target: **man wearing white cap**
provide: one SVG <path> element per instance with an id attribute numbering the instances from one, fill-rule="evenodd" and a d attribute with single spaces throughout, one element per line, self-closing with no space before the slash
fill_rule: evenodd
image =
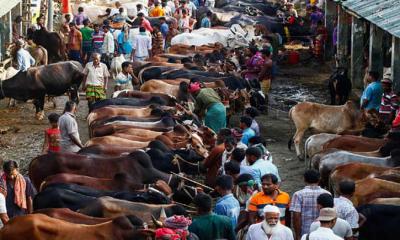
<path id="1" fill-rule="evenodd" d="M 342 240 L 344 239 L 335 235 L 332 229 L 335 226 L 337 217 L 335 208 L 321 208 L 319 216 L 316 220 L 320 222 L 320 227 L 316 230 L 308 234 L 304 234 L 301 239 L 302 240 Z"/>
<path id="2" fill-rule="evenodd" d="M 259 223 L 250 226 L 247 235 L 246 240 L 256 240 L 260 239 L 273 240 L 293 240 L 294 238 L 291 229 L 285 226 L 280 223 L 280 211 L 278 207 L 271 205 L 266 205 L 263 210 L 265 217 L 263 221 Z"/>
<path id="3" fill-rule="evenodd" d="M 17 50 L 16 53 L 16 57 L 18 65 L 18 70 L 25 72 L 29 68 L 36 63 L 34 59 L 28 51 L 23 48 L 25 44 L 24 40 L 22 39 L 18 39 L 16 42 L 16 46 Z"/>

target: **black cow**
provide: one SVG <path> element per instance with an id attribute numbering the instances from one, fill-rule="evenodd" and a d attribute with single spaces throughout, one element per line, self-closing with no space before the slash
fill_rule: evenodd
<path id="1" fill-rule="evenodd" d="M 68 208 L 74 211 L 87 206 L 92 201 L 99 197 L 108 196 L 118 199 L 135 202 L 139 202 L 155 204 L 169 204 L 170 200 L 164 195 L 158 192 L 153 191 L 141 192 L 140 191 L 134 192 L 122 192 L 102 191 L 75 184 L 57 183 L 46 186 L 47 187 L 36 195 L 33 202 L 33 206 L 35 210 L 49 208 Z"/>
<path id="2" fill-rule="evenodd" d="M 328 81 L 328 86 L 330 94 L 331 100 L 331 105 L 342 105 L 346 103 L 349 98 L 350 92 L 351 94 L 352 85 L 350 80 L 347 75 L 347 69 L 343 68 L 339 68 L 334 71 L 334 72 L 330 77 Z"/>
<path id="3" fill-rule="evenodd" d="M 358 239 L 367 240 L 391 240 L 398 239 L 400 235 L 400 228 L 398 227 L 400 223 L 400 206 L 386 205 L 380 205 L 369 204 L 358 207 L 357 210 L 361 216 L 361 221 L 365 220 L 365 222 L 360 226 Z"/>
<path id="4" fill-rule="evenodd" d="M 66 57 L 65 44 L 62 38 L 59 33 L 55 32 L 48 32 L 46 29 L 42 28 L 43 29 L 33 31 L 32 29 L 28 29 L 28 38 L 32 39 L 35 44 L 43 46 L 47 51 L 48 53 L 48 63 L 53 63 L 66 60 L 67 59 Z"/>
<path id="5" fill-rule="evenodd" d="M 157 96 L 154 96 L 149 99 L 131 98 L 120 98 L 104 99 L 96 102 L 90 106 L 90 112 L 96 109 L 111 105 L 117 105 L 134 106 L 138 106 L 143 107 L 141 106 L 158 105 L 165 105 L 166 103 L 163 99 Z"/>
<path id="6" fill-rule="evenodd" d="M 0 99 L 7 97 L 19 100 L 26 101 L 33 98 L 39 120 L 43 118 L 43 113 L 42 113 L 44 106 L 45 95 L 54 96 L 60 96 L 67 92 L 70 92 L 70 98 L 78 103 L 78 89 L 83 79 L 83 69 L 80 63 L 75 61 L 66 61 L 43 66 L 33 67 L 24 72 L 21 71 L 11 78 L 1 82 L 0 87 Z"/>

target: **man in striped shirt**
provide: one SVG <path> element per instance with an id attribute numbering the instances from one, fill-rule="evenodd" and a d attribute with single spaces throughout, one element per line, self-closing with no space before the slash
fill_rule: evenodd
<path id="1" fill-rule="evenodd" d="M 100 27 L 98 24 L 94 24 L 94 31 L 92 34 L 92 51 L 95 53 L 102 53 L 102 47 L 104 40 L 104 34 L 101 30 L 100 32 Z"/>
<path id="2" fill-rule="evenodd" d="M 383 91 L 380 108 L 379 109 L 379 113 L 384 122 L 389 125 L 393 120 L 399 107 L 398 103 L 398 99 L 397 95 L 393 93 L 392 88 L 392 82 L 389 78 L 385 77 L 381 82 L 383 90 Z"/>

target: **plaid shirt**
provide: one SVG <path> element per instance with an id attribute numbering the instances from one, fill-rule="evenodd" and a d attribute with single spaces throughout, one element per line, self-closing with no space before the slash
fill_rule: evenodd
<path id="1" fill-rule="evenodd" d="M 358 223 L 359 217 L 358 213 L 353 204 L 350 200 L 344 197 L 340 196 L 339 198 L 334 198 L 334 206 L 336 210 L 338 217 L 343 219 L 347 221 L 353 229 L 358 228 Z"/>
<path id="2" fill-rule="evenodd" d="M 301 235 L 309 233 L 310 228 L 311 224 L 319 215 L 319 211 L 317 205 L 317 198 L 320 194 L 325 193 L 330 193 L 319 186 L 306 186 L 305 188 L 294 193 L 292 200 L 290 204 L 290 211 L 295 212 L 300 212 L 301 214 L 302 225 L 301 226 Z"/>

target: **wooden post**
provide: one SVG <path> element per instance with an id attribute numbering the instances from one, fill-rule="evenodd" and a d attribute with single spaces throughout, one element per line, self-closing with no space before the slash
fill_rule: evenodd
<path id="1" fill-rule="evenodd" d="M 48 0 L 48 12 L 47 25 L 48 31 L 52 32 L 53 31 L 53 27 L 54 13 L 53 0 Z"/>
<path id="2" fill-rule="evenodd" d="M 382 76 L 383 70 L 383 51 L 382 47 L 383 39 L 383 32 L 380 28 L 376 26 L 371 24 L 370 31 L 370 35 L 369 56 L 369 67 L 370 71 L 374 71 L 378 72 L 380 76 Z"/>
<path id="3" fill-rule="evenodd" d="M 337 47 L 337 53 L 338 63 L 339 67 L 347 67 L 348 65 L 348 52 L 349 48 L 348 44 L 349 36 L 348 15 L 343 8 L 339 8 L 338 21 L 338 37 L 337 42 L 338 40 Z"/>
<path id="4" fill-rule="evenodd" d="M 397 37 L 393 36 L 392 39 L 392 50 L 391 67 L 391 71 L 392 71 L 391 75 L 393 83 L 393 88 L 395 92 L 395 93 L 399 91 L 400 91 L 400 39 Z"/>
<path id="5" fill-rule="evenodd" d="M 325 5 L 325 26 L 327 30 L 328 36 L 328 38 L 325 45 L 325 58 L 326 60 L 330 60 L 335 53 L 334 51 L 333 44 L 333 31 L 335 27 L 335 24 L 334 24 L 337 19 L 337 15 L 336 4 L 331 0 L 326 0 Z"/>
<path id="6" fill-rule="evenodd" d="M 363 67 L 364 53 L 364 40 L 363 36 L 364 30 L 364 24 L 362 20 L 357 18 L 353 16 L 352 19 L 352 23 L 351 46 L 351 69 L 350 74 L 351 72 L 351 78 L 353 87 L 358 88 L 363 88 L 363 77 L 364 71 Z"/>
<path id="7" fill-rule="evenodd" d="M 8 13 L 9 23 L 8 21 L 9 27 L 9 43 L 12 43 L 12 38 L 13 34 L 12 27 L 12 11 L 11 9 Z"/>

